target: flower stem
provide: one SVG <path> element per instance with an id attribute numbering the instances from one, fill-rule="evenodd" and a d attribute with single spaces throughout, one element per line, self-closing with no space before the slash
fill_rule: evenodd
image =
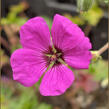
<path id="1" fill-rule="evenodd" d="M 94 51 L 91 51 L 92 57 L 93 62 L 95 62 L 99 59 L 101 59 L 101 56 L 100 55 L 108 49 L 108 43 L 105 44 L 105 45 L 98 50 Z"/>
<path id="2" fill-rule="evenodd" d="M 108 43 L 106 43 L 103 47 L 98 50 L 98 54 L 100 55 L 108 49 Z"/>
<path id="3" fill-rule="evenodd" d="M 92 28 L 92 26 L 91 25 L 87 25 L 84 30 L 85 35 L 88 36 Z"/>

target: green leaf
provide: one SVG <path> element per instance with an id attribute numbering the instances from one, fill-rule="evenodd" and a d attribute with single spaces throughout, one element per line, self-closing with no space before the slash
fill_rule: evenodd
<path id="1" fill-rule="evenodd" d="M 104 0 L 105 3 L 109 3 L 109 0 Z"/>
<path id="2" fill-rule="evenodd" d="M 88 12 L 85 12 L 81 13 L 81 17 L 91 25 L 94 26 L 96 26 L 100 20 L 103 16 L 103 10 L 100 8 L 95 4 Z"/>
<path id="3" fill-rule="evenodd" d="M 29 88 L 28 86 L 28 88 L 16 83 L 16 87 L 17 85 L 16 89 L 14 86 L 9 87 L 11 86 L 6 85 L 6 87 L 3 86 L 1 87 L 2 91 L 1 89 L 2 94 L 1 92 L 2 96 L 2 104 L 4 105 L 0 106 L 4 109 L 52 109 L 51 105 L 50 105 L 43 103 L 38 103 L 37 94 L 36 96 L 36 92 L 37 88 L 36 90 L 31 87 Z M 12 91 L 13 87 L 14 89 L 16 90 Z M 9 80 L 8 82 L 10 82 Z M 16 93 L 17 91 L 17 95 Z"/>
<path id="4" fill-rule="evenodd" d="M 108 6 L 109 0 L 95 0 L 98 2 L 96 3 L 103 4 L 107 4 Z"/>
<path id="5" fill-rule="evenodd" d="M 74 23 L 78 25 L 83 25 L 85 22 L 83 19 L 78 16 L 74 16 L 74 17 L 69 14 L 64 14 L 65 18 L 66 17 Z"/>
<path id="6" fill-rule="evenodd" d="M 29 88 L 27 89 L 28 88 L 23 88 L 21 92 L 21 95 L 12 99 L 11 100 L 9 104 L 10 109 L 15 109 L 16 106 L 16 109 L 35 109 L 36 106 L 37 108 L 38 103 L 37 98 L 38 97 L 34 95 L 34 91 Z"/>
<path id="7" fill-rule="evenodd" d="M 91 64 L 89 68 L 89 73 L 93 74 L 95 80 L 101 81 L 102 80 L 106 79 L 108 76 L 108 66 L 107 62 L 106 62 L 102 60 L 97 61 L 99 62 L 93 63 Z"/>
<path id="8" fill-rule="evenodd" d="M 14 5 L 10 7 L 10 10 L 6 18 L 2 18 L 1 21 L 2 26 L 3 25 L 8 24 L 15 24 L 13 23 L 20 25 L 20 26 L 24 24 L 28 19 L 27 18 L 23 18 L 16 15 L 19 15 L 17 14 L 23 11 L 24 10 L 24 6 L 21 4 L 17 4 L 19 5 Z"/>
<path id="9" fill-rule="evenodd" d="M 27 22 L 28 19 L 26 18 L 17 17 L 14 21 L 14 23 L 18 24 L 20 26 L 24 24 L 26 22 Z"/>
<path id="10" fill-rule="evenodd" d="M 16 13 L 10 12 L 9 11 L 7 18 L 10 22 L 13 22 L 14 21 L 16 17 Z"/>
<path id="11" fill-rule="evenodd" d="M 15 13 L 13 14 L 17 14 L 23 11 L 23 5 L 19 4 L 18 5 L 14 5 L 10 7 L 10 12 Z"/>
<path id="12" fill-rule="evenodd" d="M 11 22 L 6 18 L 2 18 L 0 24 L 1 22 L 1 25 L 11 24 Z"/>
<path id="13" fill-rule="evenodd" d="M 43 103 L 37 108 L 40 109 L 52 109 L 52 107 L 50 105 Z"/>

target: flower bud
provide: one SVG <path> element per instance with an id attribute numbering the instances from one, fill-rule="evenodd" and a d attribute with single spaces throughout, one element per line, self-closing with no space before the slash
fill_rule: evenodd
<path id="1" fill-rule="evenodd" d="M 79 11 L 88 11 L 92 6 L 94 2 L 94 0 L 77 0 L 77 6 Z"/>
<path id="2" fill-rule="evenodd" d="M 109 1 L 109 0 L 104 0 L 104 3 L 108 3 Z"/>
<path id="3" fill-rule="evenodd" d="M 95 62 L 102 58 L 99 54 L 98 51 L 91 51 L 92 56 L 92 60 L 90 61 Z"/>

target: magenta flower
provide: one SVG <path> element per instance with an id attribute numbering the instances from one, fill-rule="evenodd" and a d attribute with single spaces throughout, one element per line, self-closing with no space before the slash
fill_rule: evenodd
<path id="1" fill-rule="evenodd" d="M 90 48 L 91 50 L 91 44 L 80 28 L 75 24 L 74 24 L 69 20 L 63 16 L 56 14 L 54 17 L 51 33 L 53 44 L 51 41 L 50 32 L 48 26 L 44 20 L 44 19 L 40 17 L 36 17 L 31 19 L 21 27 L 20 34 L 20 40 L 23 47 L 22 49 L 19 49 L 14 52 L 11 57 L 11 64 L 13 71 L 13 78 L 24 86 L 29 87 L 33 85 L 39 80 L 42 75 L 44 76 L 41 82 L 40 87 L 40 93 L 45 96 L 53 96 L 62 94 L 70 87 L 74 80 L 74 75 L 72 71 L 66 66 L 68 65 L 76 69 L 84 69 L 88 68 L 91 58 L 91 54 L 89 50 Z"/>

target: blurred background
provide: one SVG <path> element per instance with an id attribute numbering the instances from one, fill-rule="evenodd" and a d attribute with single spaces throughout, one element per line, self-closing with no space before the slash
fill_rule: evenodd
<path id="1" fill-rule="evenodd" d="M 39 82 L 33 87 L 28 88 L 24 87 L 18 83 L 14 82 L 12 76 L 12 71 L 9 60 L 12 52 L 17 49 L 22 47 L 21 46 L 19 42 L 19 34 L 20 26 L 24 24 L 27 20 L 33 17 L 40 16 L 42 16 L 46 21 L 49 26 L 50 29 L 52 25 L 53 16 L 57 13 L 62 15 L 66 17 L 72 21 L 74 23 L 75 23 L 80 26 L 80 27 L 84 32 L 87 37 L 89 37 L 93 47 L 92 50 L 97 50 L 101 48 L 108 40 L 108 5 L 107 0 L 95 0 L 94 4 L 93 5 L 89 11 L 85 12 L 81 10 L 79 10 L 79 6 L 77 4 L 77 0 L 2 0 L 1 3 L 1 24 L 0 28 L 1 32 L 1 38 L 0 36 L 1 46 L 0 54 L 1 56 L 1 62 L 0 66 L 1 72 L 1 108 L 4 109 L 108 109 L 108 61 L 107 63 L 108 55 L 108 51 L 105 51 L 100 59 L 95 61 L 91 63 L 89 69 L 87 70 L 76 70 L 74 71 L 78 74 L 75 81 L 69 89 L 63 95 L 59 96 L 51 97 L 47 97 L 41 96 L 38 90 L 38 88 L 40 84 L 40 82 Z"/>

